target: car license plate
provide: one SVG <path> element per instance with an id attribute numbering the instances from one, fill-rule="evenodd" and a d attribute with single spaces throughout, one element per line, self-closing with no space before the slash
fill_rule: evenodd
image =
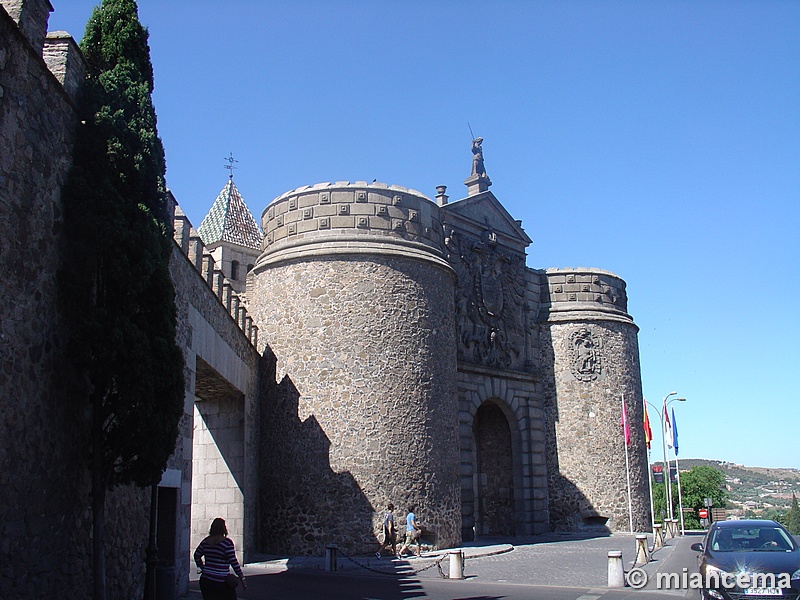
<path id="1" fill-rule="evenodd" d="M 778 596 L 782 595 L 782 588 L 747 588 L 743 590 L 745 595 L 764 596 Z"/>

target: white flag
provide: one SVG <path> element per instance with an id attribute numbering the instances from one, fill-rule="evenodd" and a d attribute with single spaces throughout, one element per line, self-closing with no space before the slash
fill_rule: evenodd
<path id="1" fill-rule="evenodd" d="M 666 404 L 665 401 L 663 410 L 664 426 L 664 434 L 668 448 L 673 448 L 673 437 L 672 424 L 670 420 Z"/>

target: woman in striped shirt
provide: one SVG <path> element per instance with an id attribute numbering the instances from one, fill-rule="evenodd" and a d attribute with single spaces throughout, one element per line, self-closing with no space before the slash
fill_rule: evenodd
<path id="1" fill-rule="evenodd" d="M 227 537 L 228 533 L 225 522 L 222 518 L 215 518 L 211 524 L 210 535 L 201 542 L 194 553 L 194 559 L 198 567 L 202 572 L 199 582 L 203 600 L 236 600 L 236 594 L 235 587 L 230 586 L 225 580 L 232 566 L 244 589 L 248 588 L 243 573 L 236 557 L 233 541 Z"/>

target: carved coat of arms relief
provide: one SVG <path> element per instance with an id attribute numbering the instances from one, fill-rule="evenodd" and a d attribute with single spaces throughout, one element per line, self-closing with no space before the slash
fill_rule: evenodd
<path id="1" fill-rule="evenodd" d="M 574 377 L 581 381 L 592 381 L 597 379 L 602 372 L 602 338 L 593 334 L 591 330 L 586 327 L 574 330 L 566 339 L 571 371 Z"/>
<path id="2" fill-rule="evenodd" d="M 496 235 L 489 229 L 481 240 L 467 239 L 452 231 L 445 241 L 449 260 L 458 277 L 456 292 L 456 318 L 459 330 L 458 358 L 463 361 L 501 368 L 515 368 L 523 352 L 525 341 L 525 314 L 523 310 L 526 286 L 524 258 L 498 248 Z"/>

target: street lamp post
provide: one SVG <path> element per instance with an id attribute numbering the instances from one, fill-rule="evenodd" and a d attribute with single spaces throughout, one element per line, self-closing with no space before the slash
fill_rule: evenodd
<path id="1" fill-rule="evenodd" d="M 666 470 L 665 478 L 666 490 L 666 496 L 668 517 L 671 522 L 674 518 L 672 504 L 671 487 L 670 466 L 667 458 L 666 429 L 665 414 L 663 414 L 667 407 L 674 401 L 685 401 L 685 398 L 674 398 L 668 402 L 667 400 L 672 396 L 677 394 L 677 392 L 671 392 L 663 398 L 663 409 L 658 408 L 650 402 L 644 401 L 652 407 L 658 416 L 661 424 L 662 449 L 663 457 L 663 464 Z M 647 477 L 651 477 L 650 472 Z M 653 518 L 655 521 L 655 514 Z"/>
<path id="2" fill-rule="evenodd" d="M 667 471 L 665 475 L 667 498 L 667 515 L 669 516 L 669 520 L 672 521 L 672 485 L 670 481 L 669 463 L 667 461 L 667 427 L 664 421 L 663 411 L 659 410 L 658 414 L 661 419 L 661 451 L 663 452 L 664 460 L 664 467 Z M 678 392 L 671 392 L 664 397 L 664 410 L 666 410 L 668 397 L 677 395 Z"/>

